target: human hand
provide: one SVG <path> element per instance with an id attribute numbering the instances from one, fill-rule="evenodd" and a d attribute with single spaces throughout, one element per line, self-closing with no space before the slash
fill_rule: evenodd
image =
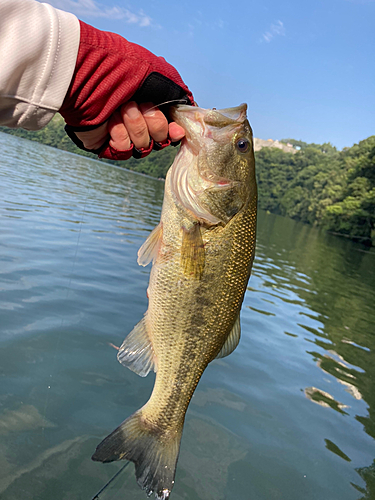
<path id="1" fill-rule="evenodd" d="M 184 130 L 175 123 L 168 123 L 169 104 L 194 104 L 193 96 L 175 69 L 163 59 L 113 33 L 100 31 L 80 21 L 81 35 L 76 66 L 69 89 L 62 106 L 59 111 L 67 123 L 66 130 L 71 139 L 81 148 L 93 152 L 102 158 L 125 160 L 132 156 L 139 158 L 146 156 L 153 149 L 161 149 L 182 138 L 185 134 Z"/>
<path id="2" fill-rule="evenodd" d="M 85 148 L 89 150 L 97 150 L 101 148 L 105 142 L 109 139 L 109 145 L 116 150 L 123 151 L 130 149 L 132 142 L 137 150 L 148 149 L 151 137 L 157 143 L 162 144 L 166 142 L 168 138 L 173 142 L 177 142 L 183 138 L 185 134 L 185 130 L 180 126 L 174 122 L 169 124 L 164 114 L 156 107 L 151 103 L 144 103 L 138 106 L 135 102 L 132 101 L 121 106 L 120 110 L 115 111 L 108 121 L 93 130 L 79 132 L 75 132 L 76 136 L 81 140 Z"/>

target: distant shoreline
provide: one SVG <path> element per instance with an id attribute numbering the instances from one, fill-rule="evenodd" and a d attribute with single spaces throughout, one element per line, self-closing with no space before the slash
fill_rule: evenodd
<path id="1" fill-rule="evenodd" d="M 292 139 L 278 140 L 254 138 L 259 202 L 259 207 L 272 213 L 283 215 L 302 222 L 318 226 L 332 233 L 344 236 L 369 246 L 375 246 L 375 136 L 371 136 L 357 144 L 339 151 L 329 143 L 321 144 L 308 144 L 302 141 Z M 30 131 L 0 127 L 0 131 L 93 159 L 99 159 L 93 154 L 81 150 L 66 136 L 63 118 L 57 115 L 46 127 L 37 131 Z M 136 173 L 160 180 L 164 180 L 167 172 L 178 150 L 172 146 L 161 151 L 152 153 L 142 160 L 130 159 L 125 162 L 106 160 L 99 160 Z"/>

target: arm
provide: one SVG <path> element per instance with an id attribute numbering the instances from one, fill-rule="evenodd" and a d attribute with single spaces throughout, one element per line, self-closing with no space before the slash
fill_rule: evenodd
<path id="1" fill-rule="evenodd" d="M 68 134 L 78 146 L 96 153 L 100 157 L 123 160 L 133 156 L 139 158 L 148 155 L 153 148 L 162 149 L 170 144 L 174 125 L 183 131 L 179 138 L 183 137 L 184 131 L 175 124 L 168 126 L 168 117 L 169 105 L 163 106 L 166 102 L 189 104 L 194 103 L 192 94 L 175 68 L 143 47 L 128 41 L 115 33 L 100 31 L 80 21 L 80 44 L 73 78 L 60 112 L 66 121 Z M 125 137 L 121 148 L 116 147 L 112 130 L 117 132 L 122 122 L 129 137 Z M 81 134 L 90 135 L 99 132 L 98 143 L 88 147 Z M 157 130 L 152 131 L 149 125 L 155 125 L 156 121 L 160 123 L 164 131 L 160 137 Z M 160 106 L 153 116 L 147 116 L 147 112 L 153 105 Z M 137 134 L 139 127 L 146 128 L 146 134 Z M 138 111 L 140 121 L 135 117 Z M 83 141 L 77 140 L 77 135 Z"/>
<path id="2" fill-rule="evenodd" d="M 168 122 L 168 105 L 149 113 L 152 101 L 157 105 L 170 100 L 193 104 L 193 97 L 176 70 L 163 59 L 113 33 L 103 32 L 77 20 L 74 16 L 33 0 L 0 0 L 0 59 L 5 62 L 0 68 L 0 125 L 36 130 L 46 125 L 58 110 L 66 121 L 68 134 L 80 148 L 94 151 L 100 157 L 116 159 L 127 159 L 131 156 L 142 157 L 150 153 L 152 149 L 160 149 L 183 137 L 184 131 L 176 124 Z"/>
<path id="3" fill-rule="evenodd" d="M 74 71 L 79 46 L 80 32 L 78 19 L 71 14 L 55 9 L 49 5 L 29 0 L 0 0 L 0 125 L 36 130 L 44 127 L 61 107 L 70 84 Z"/>

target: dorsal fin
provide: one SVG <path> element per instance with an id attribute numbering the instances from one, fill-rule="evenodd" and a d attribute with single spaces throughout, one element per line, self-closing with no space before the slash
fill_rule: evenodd
<path id="1" fill-rule="evenodd" d="M 240 328 L 240 313 L 239 313 L 234 324 L 233 328 L 219 353 L 215 359 L 223 358 L 229 355 L 235 350 L 238 345 L 240 338 L 241 329 Z"/>
<path id="2" fill-rule="evenodd" d="M 152 261 L 154 262 L 158 254 L 162 240 L 162 223 L 159 223 L 152 231 L 149 235 L 145 242 L 143 243 L 138 252 L 138 259 L 137 261 L 139 265 L 144 266 L 148 265 Z"/>
<path id="3" fill-rule="evenodd" d="M 143 377 L 144 377 L 153 369 L 156 373 L 155 357 L 151 341 L 148 334 L 146 316 L 134 327 L 134 328 L 125 339 L 120 348 L 117 355 L 117 358 L 119 362 L 134 372 Z"/>

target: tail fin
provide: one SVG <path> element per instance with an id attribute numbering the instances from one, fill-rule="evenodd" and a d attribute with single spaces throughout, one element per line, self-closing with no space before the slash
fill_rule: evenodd
<path id="1" fill-rule="evenodd" d="M 173 487 L 177 460 L 179 452 L 182 429 L 167 436 L 159 430 L 148 426 L 142 417 L 142 410 L 138 410 L 102 441 L 98 446 L 92 457 L 93 461 L 110 462 L 123 459 L 134 461 L 137 482 L 141 488 L 146 490 L 149 497 L 154 491 L 157 500 L 167 500 Z"/>

